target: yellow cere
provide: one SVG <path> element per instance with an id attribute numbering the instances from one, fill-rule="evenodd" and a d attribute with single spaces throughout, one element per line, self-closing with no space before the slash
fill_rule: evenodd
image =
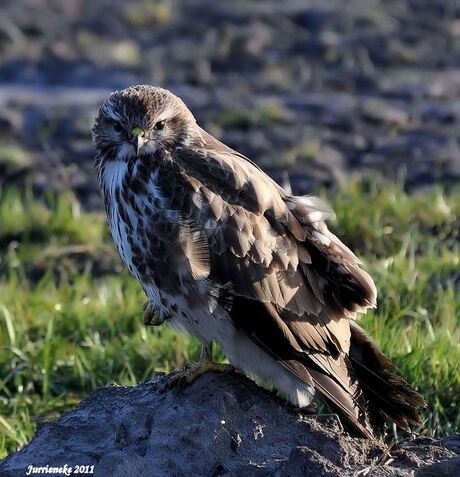
<path id="1" fill-rule="evenodd" d="M 141 138 L 144 134 L 144 130 L 139 127 L 134 127 L 132 130 L 132 134 L 136 136 L 141 136 Z"/>

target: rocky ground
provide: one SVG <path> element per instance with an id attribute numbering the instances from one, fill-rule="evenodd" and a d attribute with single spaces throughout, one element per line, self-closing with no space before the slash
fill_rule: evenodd
<path id="1" fill-rule="evenodd" d="M 388 450 L 380 443 L 351 437 L 342 430 L 335 415 L 313 416 L 300 413 L 242 376 L 233 374 L 226 376 L 211 373 L 200 378 L 190 388 L 165 390 L 165 378 L 135 387 L 111 386 L 100 390 L 59 419 L 40 428 L 35 438 L 24 449 L 0 462 L 0 475 L 7 477 L 18 477 L 26 474 L 29 465 L 57 467 L 83 465 L 94 465 L 94 476 L 126 477 L 185 476 L 195 475 L 216 477 L 222 475 L 247 476 L 313 477 L 320 476 L 338 477 L 361 476 L 385 477 L 396 476 L 451 477 L 460 473 L 460 434 L 438 441 L 427 438 L 419 438 L 401 443 Z"/>
<path id="2" fill-rule="evenodd" d="M 90 207 L 101 204 L 95 193 L 89 129 L 99 104 L 110 90 L 136 83 L 162 84 L 183 97 L 201 123 L 225 142 L 254 159 L 279 180 L 288 169 L 295 192 L 305 192 L 319 184 L 331 185 L 352 172 L 367 173 L 372 172 L 417 186 L 438 181 L 451 184 L 460 178 L 459 130 L 460 114 L 460 5 L 454 0 L 396 0 L 304 1 L 286 0 L 210 2 L 204 0 L 158 1 L 22 0 L 3 0 L 0 24 L 0 182 L 29 181 L 38 189 L 73 188 Z"/>

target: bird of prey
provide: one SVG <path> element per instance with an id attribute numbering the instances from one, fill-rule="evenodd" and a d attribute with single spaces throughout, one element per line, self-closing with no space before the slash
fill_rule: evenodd
<path id="1" fill-rule="evenodd" d="M 314 197 L 290 195 L 248 158 L 226 146 L 202 129 L 181 99 L 163 88 L 141 85 L 112 93 L 101 107 L 92 132 L 96 152 L 95 167 L 113 239 L 124 263 L 142 286 L 148 299 L 145 312 L 146 322 L 155 325 L 165 322 L 196 337 L 203 345 L 200 361 L 177 375 L 188 383 L 207 370 L 226 370 L 227 366 L 211 362 L 212 343 L 219 343 L 232 366 L 247 374 L 254 375 L 269 383 L 296 406 L 305 407 L 318 397 L 340 415 L 345 425 L 359 435 L 371 438 L 381 431 L 385 421 L 391 421 L 404 429 L 420 424 L 419 409 L 425 405 L 424 399 L 398 375 L 395 366 L 355 321 L 357 315 L 376 304 L 376 289 L 372 279 L 360 266 L 358 259 L 327 227 L 325 221 L 333 214 L 322 201 Z"/>

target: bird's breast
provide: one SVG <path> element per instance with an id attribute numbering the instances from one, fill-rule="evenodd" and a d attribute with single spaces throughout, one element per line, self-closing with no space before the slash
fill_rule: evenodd
<path id="1" fill-rule="evenodd" d="M 191 296 L 187 288 L 190 283 L 183 276 L 184 265 L 187 261 L 181 242 L 183 234 L 183 223 L 180 212 L 171 207 L 171 201 L 159 180 L 159 171 L 151 168 L 147 172 L 140 163 L 130 171 L 126 163 L 111 164 L 104 172 L 104 193 L 108 218 L 112 236 L 120 256 L 131 273 L 142 285 L 149 298 L 158 307 L 169 308 L 173 304 L 178 304 L 179 297 Z"/>

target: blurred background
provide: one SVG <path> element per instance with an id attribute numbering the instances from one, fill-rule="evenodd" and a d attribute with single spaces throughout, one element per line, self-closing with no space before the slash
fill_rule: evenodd
<path id="1" fill-rule="evenodd" d="M 460 218 L 460 4 L 454 0 L 245 1 L 167 0 L 106 1 L 102 0 L 1 0 L 0 13 L 0 457 L 26 444 L 38 425 L 74 405 L 99 386 L 111 383 L 132 384 L 177 367 L 195 356 L 198 345 L 192 340 L 166 329 L 146 329 L 142 323 L 143 293 L 122 268 L 109 238 L 92 167 L 91 125 L 100 103 L 113 90 L 140 83 L 158 84 L 181 96 L 204 128 L 232 147 L 250 157 L 282 184 L 288 180 L 295 194 L 316 193 L 328 198 L 338 214 L 331 226 L 356 251 L 375 278 L 380 292 L 379 307 L 361 321 L 429 402 L 423 433 L 434 436 L 452 433 L 460 427 L 460 297 L 459 246 Z"/>

